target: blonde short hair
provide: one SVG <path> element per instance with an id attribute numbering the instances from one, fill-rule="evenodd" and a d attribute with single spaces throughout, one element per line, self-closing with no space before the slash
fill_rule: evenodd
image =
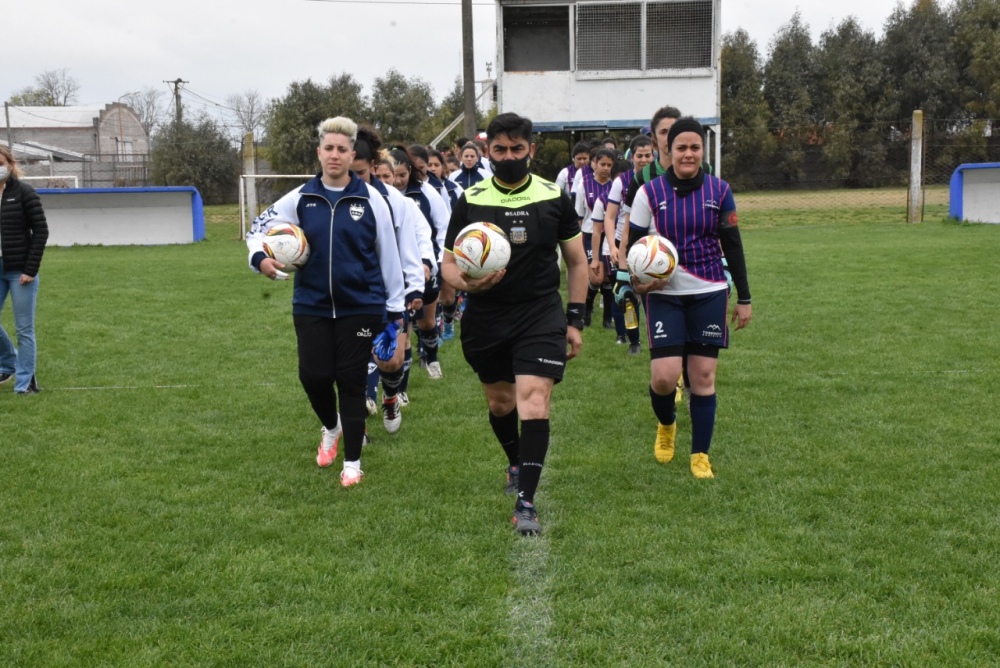
<path id="1" fill-rule="evenodd" d="M 333 133 L 341 134 L 347 136 L 353 149 L 357 137 L 358 125 L 348 117 L 337 116 L 339 117 L 328 118 L 321 122 L 317 128 L 319 140 L 322 142 L 323 138 L 326 134 Z"/>

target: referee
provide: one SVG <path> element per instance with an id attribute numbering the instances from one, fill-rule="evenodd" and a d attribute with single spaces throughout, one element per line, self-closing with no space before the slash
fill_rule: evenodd
<path id="1" fill-rule="evenodd" d="M 469 294 L 460 332 L 464 356 L 482 383 L 489 410 L 489 422 L 508 459 L 506 493 L 518 495 L 511 521 L 520 535 L 534 535 L 540 532 L 534 500 L 549 443 L 550 402 L 553 385 L 562 379 L 567 360 L 577 356 L 582 344 L 583 310 L 587 287 L 587 262 L 576 212 L 568 195 L 556 185 L 528 172 L 536 146 L 532 143 L 532 121 L 511 112 L 494 117 L 487 129 L 487 148 L 494 177 L 468 188 L 455 205 L 446 236 L 442 270 L 444 281 Z M 475 280 L 464 274 L 453 258 L 455 240 L 462 228 L 473 222 L 493 223 L 505 232 L 513 249 L 506 269 Z M 569 303 L 564 313 L 559 290 L 561 278 L 556 248 L 560 249 L 567 266 Z"/>

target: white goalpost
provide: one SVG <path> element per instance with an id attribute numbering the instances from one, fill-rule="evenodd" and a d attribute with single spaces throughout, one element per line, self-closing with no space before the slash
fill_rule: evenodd
<path id="1" fill-rule="evenodd" d="M 260 214 L 261 210 L 257 194 L 256 184 L 258 180 L 283 179 L 292 179 L 306 181 L 313 178 L 316 174 L 300 175 L 254 174 L 241 174 L 239 185 L 240 229 L 239 239 L 245 238 L 249 223 Z"/>

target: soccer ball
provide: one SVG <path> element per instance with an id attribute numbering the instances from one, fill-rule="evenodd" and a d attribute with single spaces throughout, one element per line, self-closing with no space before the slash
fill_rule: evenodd
<path id="1" fill-rule="evenodd" d="M 496 225 L 489 223 L 472 223 L 459 232 L 454 245 L 454 258 L 461 271 L 472 278 L 481 278 L 492 272 L 504 269 L 508 264 L 511 253 L 511 246 L 504 232 Z"/>
<path id="2" fill-rule="evenodd" d="M 658 280 L 671 278 L 678 264 L 678 253 L 673 244 L 667 239 L 655 234 L 640 238 L 628 252 L 627 261 L 631 272 L 640 283 L 647 284 Z"/>
<path id="3" fill-rule="evenodd" d="M 310 255 L 310 249 L 304 233 L 300 227 L 286 223 L 281 223 L 273 226 L 269 229 L 263 243 L 264 252 L 271 258 L 276 260 L 284 265 L 284 271 L 289 272 L 302 268 L 308 260 Z"/>

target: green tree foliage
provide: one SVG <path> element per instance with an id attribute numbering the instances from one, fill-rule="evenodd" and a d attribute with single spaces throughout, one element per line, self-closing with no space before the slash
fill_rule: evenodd
<path id="1" fill-rule="evenodd" d="M 961 108 L 959 76 L 952 39 L 953 17 L 942 8 L 937 0 L 916 0 L 909 8 L 899 3 L 886 21 L 884 34 L 880 47 L 881 58 L 892 92 L 889 101 L 893 106 L 889 113 L 902 121 L 905 127 L 914 110 L 923 110 L 928 118 L 958 118 L 964 115 Z"/>
<path id="2" fill-rule="evenodd" d="M 157 184 L 167 186 L 196 186 L 207 205 L 236 202 L 240 167 L 238 152 L 232 145 L 221 127 L 209 117 L 203 116 L 193 122 L 184 121 L 171 123 L 160 128 L 154 136 L 151 153 L 153 180 Z"/>
<path id="3" fill-rule="evenodd" d="M 958 65 L 962 74 L 963 98 L 966 109 L 980 118 L 1000 119 L 1000 0 L 957 0 L 955 7 L 955 27 L 954 42 Z"/>
<path id="4" fill-rule="evenodd" d="M 880 61 L 879 44 L 873 33 L 863 30 L 855 18 L 849 16 L 837 28 L 823 32 L 816 54 L 816 69 L 817 79 L 815 109 L 822 121 L 820 133 L 824 157 L 829 169 L 829 178 L 858 186 L 879 186 L 886 177 L 886 137 L 892 129 L 888 122 L 887 81 Z"/>
<path id="5" fill-rule="evenodd" d="M 369 117 L 367 102 L 362 94 L 362 86 L 349 73 L 331 76 L 327 84 L 318 84 L 309 79 L 303 82 L 293 82 L 284 97 L 271 102 L 266 115 L 266 132 L 268 139 L 268 156 L 274 172 L 286 174 L 308 174 L 318 170 L 316 148 L 318 144 L 317 127 L 326 118 L 341 115 L 360 121 Z"/>
<path id="6" fill-rule="evenodd" d="M 816 94 L 817 82 L 814 57 L 815 48 L 812 43 L 807 24 L 802 24 L 801 15 L 797 11 L 788 23 L 782 26 L 771 42 L 769 58 L 764 70 L 764 81 L 763 92 L 770 109 L 776 132 L 777 148 L 776 154 L 778 171 L 787 179 L 794 180 L 800 178 L 805 157 L 804 147 L 813 139 L 815 119 L 813 100 Z"/>
<path id="7" fill-rule="evenodd" d="M 374 82 L 371 100 L 371 119 L 384 140 L 394 142 L 426 142 L 433 138 L 433 124 L 430 122 L 436 109 L 432 88 L 428 82 L 418 78 L 407 79 L 397 70 L 393 68 L 388 71 L 384 77 L 377 77 Z"/>
<path id="8" fill-rule="evenodd" d="M 725 157 L 725 168 L 727 177 L 735 188 L 749 188 L 753 166 L 769 161 L 775 149 L 775 142 L 770 130 L 770 110 L 763 94 L 763 69 L 756 44 L 742 28 L 723 37 L 721 56 L 721 78 L 722 152 Z"/>
<path id="9" fill-rule="evenodd" d="M 570 149 L 569 142 L 559 134 L 536 134 L 535 139 L 536 146 L 534 159 L 532 160 L 531 171 L 549 180 L 554 180 L 561 169 L 569 163 L 570 159 L 569 153 Z"/>

